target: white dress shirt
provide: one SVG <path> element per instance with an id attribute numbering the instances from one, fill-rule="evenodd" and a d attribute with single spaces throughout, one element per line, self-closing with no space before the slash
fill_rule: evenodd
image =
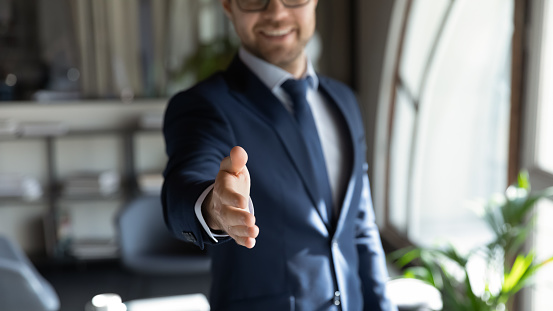
<path id="1" fill-rule="evenodd" d="M 310 85 L 307 92 L 307 99 L 315 120 L 325 159 L 334 206 L 340 205 L 347 186 L 348 175 L 346 162 L 349 156 L 346 141 L 348 136 L 345 125 L 339 116 L 334 111 L 327 100 L 318 89 L 319 80 L 309 59 L 308 58 L 306 71 L 302 78 L 310 76 Z M 241 47 L 238 54 L 242 61 L 271 91 L 282 103 L 290 113 L 294 113 L 292 101 L 288 95 L 281 87 L 282 83 L 289 79 L 294 79 L 292 74 L 253 55 Z M 201 212 L 201 205 L 213 187 L 211 184 L 200 196 L 195 205 L 195 213 L 205 231 L 217 243 L 217 237 L 225 237 L 229 235 L 214 234 L 207 225 Z M 253 204 L 250 198 L 249 207 L 250 213 L 254 213 Z"/>

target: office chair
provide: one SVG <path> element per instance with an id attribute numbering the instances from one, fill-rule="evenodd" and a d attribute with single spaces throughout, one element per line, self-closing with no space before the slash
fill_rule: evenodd
<path id="1" fill-rule="evenodd" d="M 210 271 L 210 258 L 196 246 L 176 239 L 169 232 L 164 223 L 160 196 L 148 196 L 144 195 L 134 199 L 122 210 L 118 217 L 118 223 L 122 262 L 125 267 L 134 272 L 147 275 L 182 275 L 198 273 L 205 273 Z"/>
<path id="2" fill-rule="evenodd" d="M 59 298 L 53 287 L 41 276 L 19 246 L 0 234 L 0 310 L 5 311 L 20 311 L 24 310 L 43 311 L 57 311 L 60 307 L 60 303 Z"/>

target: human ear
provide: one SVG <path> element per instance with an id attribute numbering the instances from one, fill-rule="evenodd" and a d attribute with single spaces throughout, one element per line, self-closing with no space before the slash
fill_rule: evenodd
<path id="1" fill-rule="evenodd" d="M 225 14 L 232 22 L 232 9 L 231 0 L 220 0 L 221 3 Z"/>

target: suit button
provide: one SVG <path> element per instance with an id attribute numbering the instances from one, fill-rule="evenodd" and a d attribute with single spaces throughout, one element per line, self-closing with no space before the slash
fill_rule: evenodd
<path id="1" fill-rule="evenodd" d="M 341 295 L 340 291 L 335 291 L 334 296 L 333 303 L 335 306 L 339 306 L 341 304 L 340 295 Z"/>

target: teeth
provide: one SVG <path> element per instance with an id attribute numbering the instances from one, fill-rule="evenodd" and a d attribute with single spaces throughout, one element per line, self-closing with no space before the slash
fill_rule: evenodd
<path id="1" fill-rule="evenodd" d="M 290 29 L 282 29 L 284 30 L 280 30 L 266 31 L 268 30 L 263 31 L 266 35 L 273 36 L 281 36 L 287 34 L 292 30 Z"/>

